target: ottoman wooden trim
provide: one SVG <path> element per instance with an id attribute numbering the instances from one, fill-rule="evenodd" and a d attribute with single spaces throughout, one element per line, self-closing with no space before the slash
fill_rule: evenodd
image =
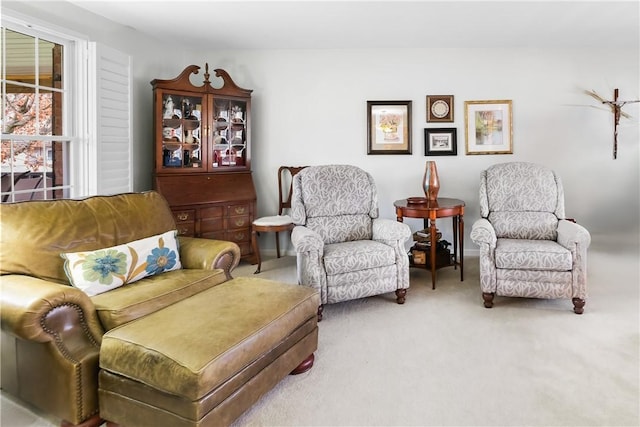
<path id="1" fill-rule="evenodd" d="M 320 302 L 318 293 L 309 288 L 256 278 L 241 277 L 221 284 L 147 316 L 111 330 L 104 335 L 101 349 L 99 386 L 100 414 L 103 419 L 126 426 L 216 426 L 229 424 L 317 349 L 317 308 Z"/>

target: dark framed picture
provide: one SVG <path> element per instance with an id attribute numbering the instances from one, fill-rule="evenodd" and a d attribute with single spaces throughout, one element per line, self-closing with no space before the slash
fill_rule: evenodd
<path id="1" fill-rule="evenodd" d="M 426 100 L 427 122 L 454 122 L 454 95 L 427 95 Z"/>
<path id="2" fill-rule="evenodd" d="M 367 154 L 412 154 L 411 137 L 411 133 L 412 101 L 367 101 L 367 109 L 368 147 Z"/>
<path id="3" fill-rule="evenodd" d="M 424 128 L 425 138 L 425 156 L 440 156 L 457 155 L 457 132 L 456 128 Z"/>
<path id="4" fill-rule="evenodd" d="M 513 146 L 512 107 L 512 100 L 488 100 L 484 101 L 465 101 L 465 120 L 466 154 L 513 154 Z"/>

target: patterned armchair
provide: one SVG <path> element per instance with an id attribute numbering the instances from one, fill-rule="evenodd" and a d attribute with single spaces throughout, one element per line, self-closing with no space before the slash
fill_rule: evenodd
<path id="1" fill-rule="evenodd" d="M 409 283 L 409 263 L 405 243 L 412 234 L 408 226 L 395 220 L 378 218 L 377 191 L 372 176 L 358 167 L 346 165 L 309 166 L 294 177 L 291 216 L 296 226 L 292 232 L 292 242 L 297 254 L 298 283 L 318 289 L 321 297 L 321 305 L 318 311 L 318 319 L 322 318 L 323 305 L 395 291 L 397 304 L 403 304 Z"/>
<path id="2" fill-rule="evenodd" d="M 470 238 L 480 246 L 480 281 L 485 308 L 492 308 L 494 295 L 516 297 L 541 298 L 572 298 L 575 313 L 582 314 L 586 295 L 587 249 L 590 244 L 590 234 L 585 228 L 565 218 L 563 188 L 560 178 L 552 171 L 542 166 L 523 162 L 495 164 L 481 173 L 480 190 L 480 210 L 481 218 L 474 223 Z"/>

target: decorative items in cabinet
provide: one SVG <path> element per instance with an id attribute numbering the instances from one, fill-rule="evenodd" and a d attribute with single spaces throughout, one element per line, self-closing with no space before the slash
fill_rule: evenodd
<path id="1" fill-rule="evenodd" d="M 240 246 L 243 258 L 248 258 L 254 263 L 258 262 L 250 244 L 251 224 L 254 219 L 256 208 L 256 195 L 250 168 L 250 148 L 251 90 L 237 86 L 226 71 L 219 69 L 214 70 L 216 76 L 223 80 L 222 87 L 216 88 L 211 85 L 208 64 L 205 64 L 204 85 L 198 86 L 191 84 L 192 74 L 198 74 L 200 67 L 195 65 L 187 66 L 178 77 L 168 80 L 155 79 L 151 82 L 154 94 L 154 135 L 155 153 L 154 188 L 166 197 L 175 216 L 176 224 L 180 235 L 234 241 Z"/>

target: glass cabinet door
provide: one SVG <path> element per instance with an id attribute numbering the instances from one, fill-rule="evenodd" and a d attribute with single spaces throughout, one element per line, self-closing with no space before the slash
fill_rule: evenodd
<path id="1" fill-rule="evenodd" d="M 243 167 L 246 165 L 247 147 L 247 102 L 244 100 L 230 99 L 217 97 L 214 100 L 214 115 L 212 161 L 213 168 Z"/>
<path id="2" fill-rule="evenodd" d="M 198 96 L 188 96 L 172 93 L 162 93 L 162 168 L 202 168 L 204 164 L 202 133 L 202 112 L 203 98 Z"/>

